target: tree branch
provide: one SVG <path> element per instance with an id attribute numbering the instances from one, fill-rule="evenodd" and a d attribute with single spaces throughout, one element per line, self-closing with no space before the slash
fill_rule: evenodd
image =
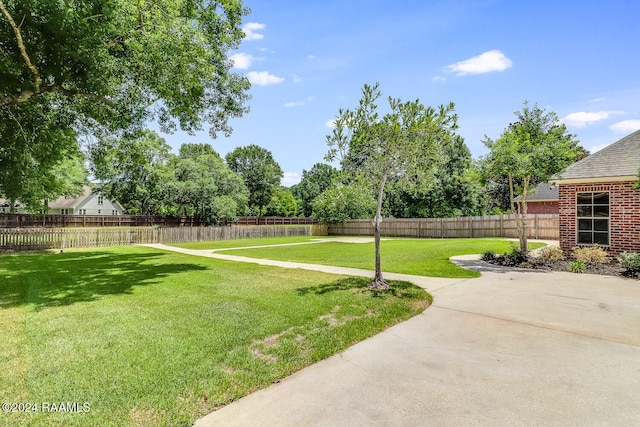
<path id="1" fill-rule="evenodd" d="M 58 84 L 54 84 L 40 89 L 38 91 L 30 90 L 26 90 L 19 93 L 0 97 L 0 107 L 24 103 L 34 96 L 45 93 L 60 93 L 66 96 L 86 99 L 102 103 L 110 107 L 116 107 L 115 103 L 109 99 L 95 94 L 67 89 Z"/>
<path id="2" fill-rule="evenodd" d="M 7 10 L 3 2 L 0 0 L 0 10 L 5 17 L 9 22 L 16 36 L 16 38 L 20 52 L 27 66 L 33 75 L 34 77 L 34 87 L 36 92 L 40 90 L 41 78 L 39 72 L 33 64 L 30 59 L 26 51 L 26 48 L 23 41 L 19 27 L 16 24 L 12 17 Z M 33 95 L 30 95 L 29 98 Z"/>

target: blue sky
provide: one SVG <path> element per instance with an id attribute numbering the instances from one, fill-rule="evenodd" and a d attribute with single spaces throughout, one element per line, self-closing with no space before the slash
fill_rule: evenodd
<path id="1" fill-rule="evenodd" d="M 256 144 L 270 150 L 285 172 L 282 184 L 289 186 L 299 181 L 302 171 L 323 160 L 327 150 L 325 137 L 332 131 L 328 124 L 340 109 L 357 106 L 363 84 L 379 82 L 383 95 L 409 100 L 419 99 L 425 105 L 435 106 L 454 101 L 459 119 L 459 132 L 475 158 L 486 153 L 482 137 L 497 138 L 526 100 L 558 115 L 588 150 L 595 151 L 640 128 L 640 0 L 522 1 L 340 0 L 244 0 L 252 12 L 244 20 L 245 39 L 238 50 L 231 52 L 236 71 L 245 74 L 252 83 L 249 114 L 232 121 L 233 136 L 211 139 L 206 131 L 194 137 L 181 133 L 163 136 L 175 150 L 184 142 L 209 142 L 222 156 L 237 147 Z"/>

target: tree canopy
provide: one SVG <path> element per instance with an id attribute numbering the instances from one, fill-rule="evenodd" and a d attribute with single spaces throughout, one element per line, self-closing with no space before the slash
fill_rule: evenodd
<path id="1" fill-rule="evenodd" d="M 443 147 L 442 160 L 434 167 L 433 186 L 416 191 L 410 190 L 396 189 L 392 179 L 390 189 L 386 198 L 386 208 L 391 216 L 403 218 L 413 218 L 420 217 L 433 218 L 480 215 L 483 213 L 483 200 L 478 168 L 472 162 L 471 154 L 462 137 L 456 135 L 449 144 Z"/>
<path id="2" fill-rule="evenodd" d="M 212 138 L 219 132 L 231 133 L 227 118 L 242 116 L 250 82 L 242 76 L 232 72 L 228 51 L 237 47 L 242 39 L 241 19 L 249 11 L 238 1 L 183 0 L 0 0 L 0 171 L 0 196 L 28 203 L 48 192 L 43 188 L 46 178 L 40 183 L 28 182 L 26 178 L 41 175 L 77 151 L 80 137 L 102 140 L 110 136 L 120 137 L 154 119 L 163 131 L 170 132 L 178 128 L 193 133 L 208 123 Z"/>
<path id="3" fill-rule="evenodd" d="M 299 205 L 299 210 L 305 217 L 310 217 L 313 211 L 312 206 L 312 201 L 330 187 L 334 180 L 338 176 L 338 172 L 333 166 L 323 163 L 315 163 L 309 171 L 303 169 L 301 181 L 297 184 L 291 187 L 291 191 L 297 200 Z"/>
<path id="4" fill-rule="evenodd" d="M 272 153 L 268 150 L 253 144 L 245 147 L 239 147 L 227 154 L 225 158 L 229 167 L 243 179 L 249 191 L 249 207 L 253 213 L 260 215 L 264 213 L 266 207 L 271 201 L 272 196 L 280 187 L 280 181 L 283 176 L 283 172 L 280 166 L 273 157 Z"/>
<path id="5" fill-rule="evenodd" d="M 443 148 L 451 143 L 458 123 L 453 104 L 441 105 L 436 109 L 432 107 L 426 107 L 417 100 L 406 102 L 396 98 L 388 98 L 389 112 L 381 116 L 378 112 L 378 100 L 382 95 L 378 88 L 379 84 L 370 85 L 365 84 L 358 107 L 353 110 L 339 110 L 332 134 L 327 137 L 329 151 L 326 158 L 328 161 L 339 160 L 343 171 L 354 177 L 358 181 L 369 185 L 377 202 L 375 216 L 373 220 L 375 234 L 376 260 L 376 274 L 370 288 L 381 289 L 390 287 L 382 276 L 380 261 L 380 228 L 382 220 L 382 207 L 387 182 L 392 178 L 400 188 L 415 190 L 429 188 L 433 183 L 434 167 L 442 161 Z"/>
<path id="6" fill-rule="evenodd" d="M 527 232 L 526 228 L 527 196 L 531 188 L 540 183 L 547 182 L 552 175 L 562 170 L 572 163 L 584 150 L 579 146 L 575 136 L 567 132 L 566 127 L 553 112 L 547 112 L 535 105 L 531 108 L 525 100 L 522 111 L 515 112 L 517 121 L 509 125 L 497 140 L 485 139 L 484 143 L 491 152 L 483 159 L 486 174 L 495 177 L 506 177 L 509 182 L 511 210 L 515 212 L 514 198 L 520 195 L 522 207 L 519 225 L 520 249 L 523 254 L 527 254 Z"/>
<path id="7" fill-rule="evenodd" d="M 200 130 L 202 122 L 210 123 L 213 132 L 228 131 L 227 117 L 240 116 L 244 111 L 243 103 L 249 84 L 245 78 L 231 72 L 227 52 L 237 47 L 242 39 L 241 18 L 249 11 L 238 1 L 184 0 L 115 0 L 107 2 L 99 0 L 2 0 L 0 4 L 1 17 L 0 38 L 2 45 L 0 52 L 0 106 L 4 108 L 37 102 L 41 102 L 64 112 L 75 120 L 78 127 L 93 128 L 98 125 L 119 129 L 154 118 L 167 130 L 175 129 L 177 122 L 182 129 L 188 131 Z"/>
<path id="8" fill-rule="evenodd" d="M 147 130 L 140 130 L 125 135 L 121 138 L 107 138 L 89 147 L 89 153 L 94 177 L 102 183 L 102 194 L 121 203 L 128 213 L 148 215 L 157 213 L 159 201 L 158 186 L 162 186 L 160 170 L 168 161 L 170 149 L 169 145 L 157 133 Z"/>

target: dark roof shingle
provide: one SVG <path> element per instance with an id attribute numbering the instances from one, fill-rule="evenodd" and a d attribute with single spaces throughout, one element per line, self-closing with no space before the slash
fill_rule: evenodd
<path id="1" fill-rule="evenodd" d="M 619 177 L 636 176 L 640 168 L 640 130 L 627 136 L 578 162 L 573 164 L 563 171 L 553 176 L 551 180 L 560 181 L 574 179 L 597 178 L 612 178 Z"/>

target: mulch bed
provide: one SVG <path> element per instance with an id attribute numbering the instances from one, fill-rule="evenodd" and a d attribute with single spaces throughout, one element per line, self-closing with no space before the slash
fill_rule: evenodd
<path id="1" fill-rule="evenodd" d="M 542 270 L 549 271 L 556 271 L 569 272 L 569 265 L 573 260 L 569 259 L 553 261 L 529 256 L 526 261 L 514 265 L 509 259 L 497 255 L 495 259 L 484 261 L 491 264 L 521 268 Z M 630 277 L 635 278 L 636 276 L 632 274 L 628 274 L 626 270 L 620 266 L 617 260 L 613 259 L 608 264 L 586 264 L 584 274 L 594 274 L 624 277 Z"/>

